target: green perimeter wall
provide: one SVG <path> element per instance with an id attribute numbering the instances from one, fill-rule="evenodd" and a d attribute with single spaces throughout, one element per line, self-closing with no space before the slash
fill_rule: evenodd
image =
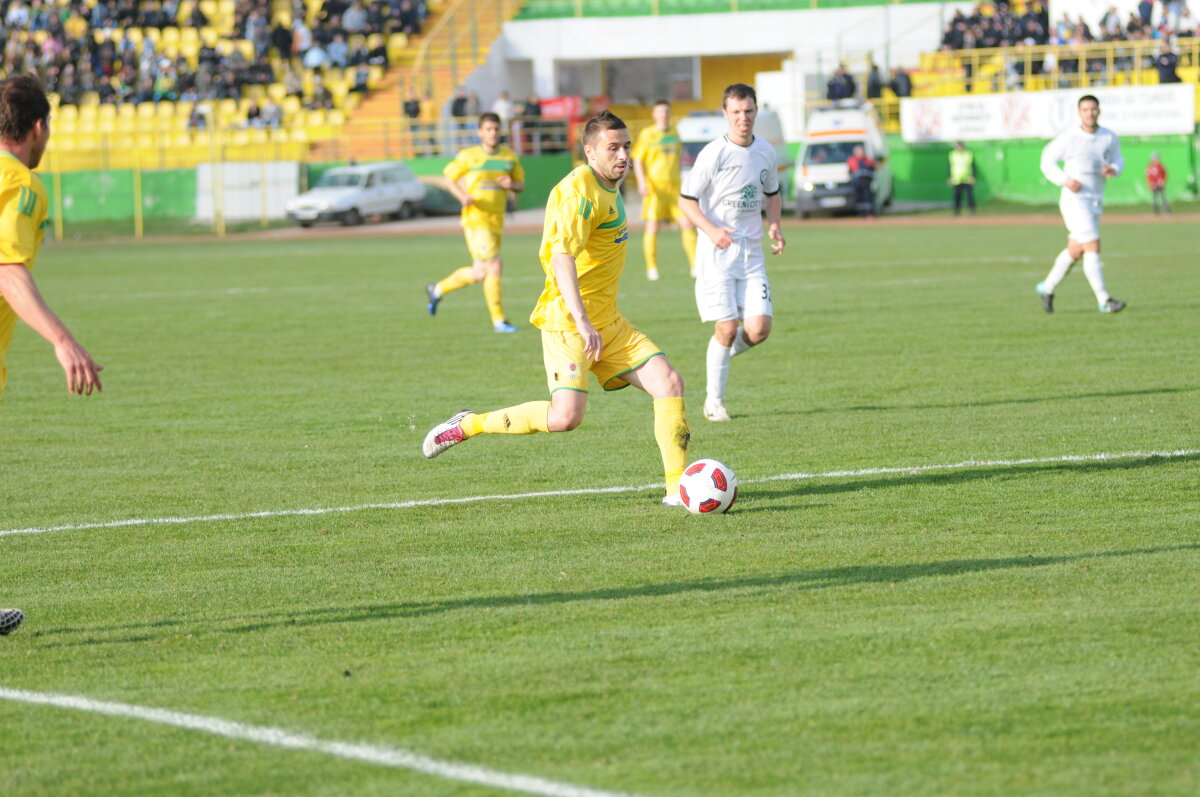
<path id="1" fill-rule="evenodd" d="M 1056 204 L 1061 189 L 1045 179 L 1040 170 L 1040 154 L 1046 142 L 1040 139 L 968 142 L 968 149 L 974 152 L 977 172 L 976 197 L 981 202 L 995 199 L 1032 204 Z M 1151 200 L 1143 172 L 1152 152 L 1158 152 L 1168 172 L 1167 194 L 1172 199 L 1195 198 L 1200 160 L 1200 141 L 1195 136 L 1174 135 L 1149 137 L 1124 137 L 1120 143 L 1126 166 L 1124 173 L 1110 182 L 1104 200 L 1110 204 L 1148 204 Z M 949 144 L 907 144 L 898 136 L 889 136 L 888 140 L 895 183 L 896 199 L 900 201 L 949 201 L 952 196 L 947 180 Z"/>
<path id="2" fill-rule="evenodd" d="M 107 170 L 63 173 L 60 178 L 64 224 L 100 221 L 130 221 L 134 218 L 135 174 L 133 170 Z M 196 178 L 194 169 L 179 170 L 140 171 L 143 218 L 152 219 L 175 218 L 189 220 L 196 215 Z M 41 174 L 49 194 L 51 218 L 57 214 L 58 200 L 55 194 L 56 185 L 53 174 Z"/>
<path id="3" fill-rule="evenodd" d="M 546 199 L 552 189 L 574 166 L 570 154 L 558 154 L 522 157 L 521 162 L 526 174 L 526 185 L 524 191 L 519 194 L 518 207 L 522 209 L 544 207 Z M 445 166 L 454 159 L 449 157 L 411 159 L 406 162 L 418 176 L 440 176 Z M 312 186 L 326 170 L 346 165 L 346 163 L 331 163 L 309 164 L 307 168 L 307 185 Z"/>
<path id="4" fill-rule="evenodd" d="M 73 223 L 96 222 L 133 222 L 136 172 L 127 168 L 111 170 L 71 172 L 60 174 L 63 222 L 68 228 Z M 140 171 L 143 217 L 147 219 L 174 219 L 189 221 L 196 216 L 196 169 Z M 520 208 L 541 207 L 553 186 L 572 169 L 571 156 L 564 154 L 522 157 L 526 175 L 526 188 L 520 196 Z M 439 175 L 451 158 L 410 159 L 409 164 L 418 175 Z M 50 195 L 50 216 L 55 217 L 58 207 L 54 174 L 42 173 L 42 178 Z M 337 163 L 308 164 L 307 171 L 308 185 L 312 185 L 325 170 L 345 164 Z"/>

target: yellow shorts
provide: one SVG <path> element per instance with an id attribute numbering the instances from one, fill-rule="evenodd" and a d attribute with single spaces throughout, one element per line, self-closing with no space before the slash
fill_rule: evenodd
<path id="1" fill-rule="evenodd" d="M 679 189 L 661 190 L 653 187 L 643 199 L 642 216 L 643 220 L 662 222 L 678 222 L 684 215 L 678 205 L 679 195 Z"/>
<path id="2" fill-rule="evenodd" d="M 584 354 L 583 338 L 575 331 L 542 331 L 544 360 L 550 392 L 565 389 L 588 392 L 587 373 L 592 371 L 605 391 L 620 390 L 630 384 L 621 377 L 662 353 L 651 340 L 633 326 L 621 315 L 615 322 L 599 330 L 602 340 L 601 356 L 598 361 L 589 361 Z"/>
<path id="3" fill-rule="evenodd" d="M 502 231 L 484 227 L 473 227 L 464 227 L 466 244 L 473 261 L 484 261 L 499 257 L 500 253 L 502 237 Z"/>

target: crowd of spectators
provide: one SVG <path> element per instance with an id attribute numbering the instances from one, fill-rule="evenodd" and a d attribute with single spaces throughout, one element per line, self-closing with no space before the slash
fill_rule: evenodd
<path id="1" fill-rule="evenodd" d="M 1100 85 L 1106 83 L 1109 63 L 1106 57 L 1079 58 L 1074 49 L 1094 43 L 1158 41 L 1158 53 L 1144 56 L 1140 64 L 1127 52 L 1118 52 L 1111 65 L 1115 71 L 1128 71 L 1136 67 L 1152 67 L 1158 70 L 1161 83 L 1178 82 L 1176 71 L 1178 60 L 1171 43 L 1178 38 L 1197 36 L 1197 26 L 1184 0 L 1142 0 L 1123 18 L 1117 6 L 1110 6 L 1093 27 L 1081 15 L 1073 19 L 1065 11 L 1059 21 L 1051 22 L 1047 4 L 1041 0 L 1029 0 L 1019 12 L 1002 0 L 995 3 L 978 3 L 969 15 L 957 10 L 942 37 L 941 50 L 958 50 L 1045 45 L 1056 45 L 1065 49 L 1029 60 L 1032 73 L 1054 76 L 1060 86 L 1070 85 L 1081 69 L 1086 70 L 1089 84 Z M 997 76 L 1010 91 L 1024 86 L 1025 62 L 1018 57 L 1010 56 L 1006 58 L 1003 76 Z M 972 89 L 973 65 L 965 61 L 963 65 L 968 90 Z"/>
<path id="2" fill-rule="evenodd" d="M 906 69 L 898 66 L 891 71 L 890 79 L 885 81 L 882 73 L 876 64 L 870 62 L 865 79 L 865 99 L 870 100 L 882 99 L 886 87 L 898 98 L 912 96 L 912 80 Z M 826 99 L 831 102 L 851 100 L 858 98 L 859 89 L 858 84 L 844 65 L 839 65 L 826 84 Z"/>
<path id="3" fill-rule="evenodd" d="M 1080 15 L 1073 20 L 1065 11 L 1060 19 L 1052 23 L 1049 16 L 1048 5 L 1040 0 L 1029 0 L 1019 13 L 1006 2 L 980 3 L 968 14 L 956 11 L 942 37 L 941 46 L 942 50 L 954 50 L 1032 45 L 1058 45 L 1157 39 L 1195 36 L 1196 24 L 1184 0 L 1162 0 L 1158 5 L 1152 0 L 1142 0 L 1123 18 L 1116 5 L 1110 6 L 1093 27 Z"/>
<path id="4" fill-rule="evenodd" d="M 188 3 L 190 10 L 181 15 L 180 0 L 100 0 L 90 7 L 82 0 L 59 5 L 52 0 L 0 0 L 0 77 L 35 72 L 49 91 L 59 94 L 61 104 L 77 104 L 85 94 L 94 91 L 101 103 L 129 103 L 242 99 L 249 85 L 283 84 L 288 95 L 302 97 L 309 108 L 332 108 L 332 96 L 318 75 L 329 68 L 355 68 L 353 91 L 365 91 L 369 65 L 388 65 L 387 44 L 366 45 L 371 34 L 419 33 L 427 11 L 423 0 L 326 0 L 312 26 L 308 24 L 304 0 L 293 0 L 290 27 L 281 18 L 271 21 L 271 0 L 236 0 L 231 31 L 222 31 L 224 37 L 249 41 L 249 48 L 203 38 L 191 54 L 175 50 L 147 35 L 129 35 L 127 31 L 178 27 L 207 28 L 213 24 L 197 2 Z M 318 74 L 307 97 L 302 69 L 311 69 Z"/>

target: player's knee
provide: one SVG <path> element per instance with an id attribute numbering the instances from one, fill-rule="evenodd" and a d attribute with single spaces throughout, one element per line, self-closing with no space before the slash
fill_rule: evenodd
<path id="1" fill-rule="evenodd" d="M 483 271 L 486 276 L 500 276 L 502 269 L 502 262 L 500 258 L 494 258 L 483 262 Z"/>
<path id="2" fill-rule="evenodd" d="M 664 375 L 661 389 L 662 397 L 667 398 L 681 398 L 684 394 L 684 381 L 682 375 L 672 367 L 668 367 L 667 371 Z"/>
<path id="3" fill-rule="evenodd" d="M 556 410 L 552 408 L 547 419 L 547 427 L 550 432 L 565 432 L 574 430 L 582 424 L 585 412 L 581 409 L 573 408 Z"/>

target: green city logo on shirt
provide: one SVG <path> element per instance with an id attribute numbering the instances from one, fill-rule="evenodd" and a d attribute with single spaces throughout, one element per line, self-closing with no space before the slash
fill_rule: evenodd
<path id="1" fill-rule="evenodd" d="M 748 200 L 756 198 L 758 191 L 757 187 L 752 184 L 748 184 L 740 192 L 742 199 Z"/>

